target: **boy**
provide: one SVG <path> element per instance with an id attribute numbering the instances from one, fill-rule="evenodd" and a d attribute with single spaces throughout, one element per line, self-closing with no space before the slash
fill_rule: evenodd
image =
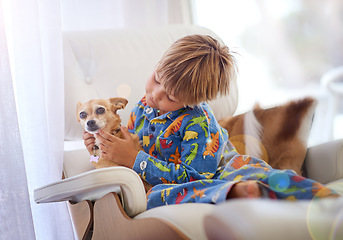
<path id="1" fill-rule="evenodd" d="M 275 170 L 263 161 L 246 156 L 240 156 L 229 142 L 226 130 L 220 127 L 211 110 L 206 102 L 214 99 L 220 94 L 227 94 L 229 90 L 230 80 L 236 77 L 236 62 L 232 52 L 210 36 L 196 35 L 190 35 L 176 41 L 166 52 L 157 65 L 156 69 L 146 83 L 146 94 L 132 111 L 128 125 L 128 129 L 122 127 L 125 138 L 121 140 L 101 130 L 97 136 L 103 157 L 116 163 L 133 169 L 149 183 L 154 186 L 148 193 L 148 209 L 161 205 L 188 202 L 200 202 L 215 203 L 236 197 L 255 198 L 263 195 L 274 198 L 312 198 L 314 186 L 319 192 L 324 186 L 298 176 L 290 170 L 284 171 Z M 290 183 L 285 189 L 296 188 L 293 192 L 282 190 L 268 180 L 277 178 Z M 129 132 L 137 134 L 142 142 L 143 151 L 137 151 L 131 138 Z M 87 148 L 91 153 L 95 140 L 92 135 L 85 133 L 84 137 Z M 329 189 L 326 195 L 334 195 Z"/>

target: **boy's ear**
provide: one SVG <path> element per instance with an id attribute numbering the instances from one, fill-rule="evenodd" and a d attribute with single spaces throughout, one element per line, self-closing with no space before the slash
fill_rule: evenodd
<path id="1" fill-rule="evenodd" d="M 80 109 L 82 105 L 82 103 L 80 102 L 78 102 L 76 108 L 77 121 L 80 122 L 80 120 L 79 113 L 81 109 Z"/>
<path id="2" fill-rule="evenodd" d="M 128 102 L 128 100 L 124 98 L 116 97 L 118 98 L 110 98 L 109 100 L 112 105 L 112 110 L 115 114 L 116 113 L 118 109 L 124 109 Z"/>

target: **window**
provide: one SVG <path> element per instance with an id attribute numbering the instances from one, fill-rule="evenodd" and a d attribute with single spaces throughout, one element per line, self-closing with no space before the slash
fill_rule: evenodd
<path id="1" fill-rule="evenodd" d="M 343 1 L 329 0 L 324 1 L 316 0 L 214 0 L 210 1 L 202 0 L 195 0 L 194 5 L 194 18 L 195 24 L 210 28 L 221 37 L 224 42 L 238 53 L 237 59 L 240 72 L 238 82 L 240 94 L 237 113 L 244 112 L 252 108 L 255 102 L 260 102 L 262 106 L 267 107 L 282 103 L 290 99 L 300 98 L 306 96 L 315 96 L 319 101 L 317 109 L 323 115 L 327 115 L 328 95 L 319 82 L 324 73 L 343 64 Z M 322 119 L 320 125 L 325 124 Z"/>

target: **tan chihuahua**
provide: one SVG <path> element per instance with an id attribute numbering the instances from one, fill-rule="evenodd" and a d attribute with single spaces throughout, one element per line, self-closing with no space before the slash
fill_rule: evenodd
<path id="1" fill-rule="evenodd" d="M 101 129 L 111 134 L 120 138 L 123 138 L 124 136 L 120 129 L 121 120 L 119 115 L 117 114 L 117 110 L 124 109 L 128 102 L 125 98 L 118 98 L 102 99 L 94 99 L 84 103 L 83 104 L 79 102 L 77 105 L 77 119 L 82 125 L 86 131 L 92 134 L 96 134 Z M 96 139 L 96 143 L 93 149 L 93 153 L 90 160 L 95 168 L 100 168 L 118 166 L 118 165 L 111 161 L 100 157 L 98 152 L 99 150 L 98 143 Z M 131 136 L 136 143 L 137 150 L 143 150 L 137 135 L 131 133 Z M 147 192 L 152 186 L 143 180 L 144 185 Z"/>
<path id="2" fill-rule="evenodd" d="M 117 114 L 117 110 L 124 109 L 128 102 L 125 98 L 111 98 L 109 99 L 94 99 L 82 104 L 80 101 L 77 105 L 77 119 L 82 125 L 86 131 L 92 134 L 96 134 L 101 129 L 111 134 L 120 138 L 123 138 L 123 134 L 120 129 L 121 120 L 119 115 Z M 111 161 L 104 159 L 99 157 L 98 151 L 98 143 L 96 140 L 96 144 L 93 149 L 94 150 L 91 159 L 92 164 L 97 168 L 109 167 L 117 165 Z M 138 135 L 130 134 L 137 143 L 137 149 L 142 150 L 140 143 L 139 145 Z"/>

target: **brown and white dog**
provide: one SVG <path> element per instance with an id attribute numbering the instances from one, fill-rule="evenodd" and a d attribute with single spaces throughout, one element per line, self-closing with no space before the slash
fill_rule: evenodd
<path id="1" fill-rule="evenodd" d="M 100 129 L 102 129 L 107 132 L 111 134 L 120 138 L 123 138 L 123 134 L 120 129 L 121 121 L 120 116 L 116 113 L 120 109 L 124 109 L 128 102 L 125 98 L 112 98 L 108 99 L 94 99 L 84 103 L 83 104 L 79 102 L 77 105 L 77 119 L 82 125 L 86 131 L 92 134 L 98 133 Z M 91 160 L 92 164 L 97 168 L 109 167 L 117 165 L 111 161 L 99 157 L 97 146 L 98 144 L 96 140 L 96 145 Z M 132 138 L 136 141 L 137 151 L 142 149 L 137 135 L 131 134 Z"/>
<path id="2" fill-rule="evenodd" d="M 98 133 L 100 129 L 102 129 L 107 132 L 111 134 L 120 138 L 124 137 L 120 129 L 121 121 L 120 116 L 116 113 L 120 109 L 124 109 L 128 102 L 127 99 L 116 97 L 118 98 L 102 99 L 94 99 L 84 103 L 77 103 L 77 119 L 82 125 L 86 131 L 92 134 Z M 100 168 L 118 166 L 118 165 L 109 160 L 100 157 L 97 140 L 91 156 L 91 162 L 95 168 Z M 136 143 L 137 150 L 142 150 L 142 146 L 139 142 L 138 136 L 132 133 L 131 136 Z M 143 180 L 144 186 L 147 192 L 151 187 L 151 185 Z"/>
<path id="3" fill-rule="evenodd" d="M 239 153 L 249 155 L 261 159 L 265 161 L 274 168 L 279 169 L 293 169 L 300 175 L 302 171 L 302 167 L 307 151 L 307 142 L 317 101 L 310 97 L 290 102 L 285 104 L 271 108 L 263 109 L 257 104 L 252 111 L 232 117 L 228 117 L 219 121 L 219 124 L 227 130 L 229 134 L 229 139 Z"/>

